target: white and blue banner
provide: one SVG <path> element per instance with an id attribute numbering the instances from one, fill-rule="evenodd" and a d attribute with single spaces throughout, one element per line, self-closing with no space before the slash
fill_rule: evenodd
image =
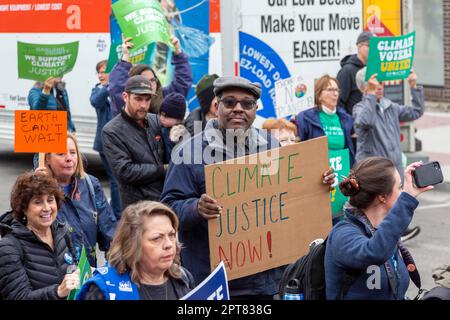
<path id="1" fill-rule="evenodd" d="M 226 270 L 223 261 L 222 261 L 211 274 L 189 293 L 179 300 L 229 300 L 229 296 L 228 283 L 227 279 Z"/>

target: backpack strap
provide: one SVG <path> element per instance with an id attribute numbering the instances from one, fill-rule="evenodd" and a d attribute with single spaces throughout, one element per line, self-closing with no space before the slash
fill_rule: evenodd
<path id="1" fill-rule="evenodd" d="M 353 269 L 349 269 L 345 271 L 342 284 L 341 289 L 337 297 L 336 296 L 336 300 L 344 300 L 344 298 L 351 286 L 354 282 L 363 272 L 363 270 Z"/>
<path id="2" fill-rule="evenodd" d="M 93 206 L 93 207 L 97 209 L 96 201 L 95 192 L 92 181 L 87 173 L 86 175 L 85 173 L 85 179 L 87 183 L 89 191 L 91 202 L 92 200 Z"/>

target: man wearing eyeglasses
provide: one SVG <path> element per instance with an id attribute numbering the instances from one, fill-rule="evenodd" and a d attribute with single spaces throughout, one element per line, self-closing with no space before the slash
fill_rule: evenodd
<path id="1" fill-rule="evenodd" d="M 355 76 L 358 71 L 366 65 L 368 57 L 370 38 L 374 36 L 371 32 L 363 31 L 358 37 L 356 42 L 357 48 L 357 54 L 348 55 L 341 60 L 341 68 L 336 77 L 339 82 L 340 90 L 339 101 L 339 105 L 343 106 L 349 115 L 352 116 L 353 106 L 362 100 L 362 95 L 356 84 Z"/>
<path id="2" fill-rule="evenodd" d="M 220 204 L 214 199 L 206 194 L 204 166 L 210 164 L 268 150 L 279 146 L 278 141 L 265 131 L 256 128 L 252 126 L 256 117 L 257 103 L 262 91 L 260 83 L 253 83 L 244 78 L 228 76 L 219 78 L 214 81 L 214 93 L 218 101 L 218 118 L 209 120 L 203 132 L 189 139 L 176 149 L 176 154 L 172 154 L 172 161 L 169 168 L 161 197 L 161 201 L 170 205 L 180 219 L 180 226 L 179 237 L 184 247 L 181 253 L 183 266 L 191 271 L 197 285 L 210 274 L 209 244 L 208 235 L 208 220 L 219 218 L 221 211 Z M 263 300 L 272 299 L 273 295 L 278 292 L 280 279 L 285 267 L 279 267 L 230 281 L 229 286 L 231 299 L 254 299 Z M 334 174 L 331 170 L 324 173 L 324 182 L 331 185 L 334 180 Z"/>

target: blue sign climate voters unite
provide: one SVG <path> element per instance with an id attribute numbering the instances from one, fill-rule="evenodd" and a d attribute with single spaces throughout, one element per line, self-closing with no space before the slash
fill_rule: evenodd
<path id="1" fill-rule="evenodd" d="M 244 32 L 239 32 L 239 37 L 240 59 L 239 63 L 240 69 L 240 76 L 246 78 L 251 81 L 261 83 L 263 88 L 261 98 L 263 108 L 259 109 L 257 114 L 264 118 L 277 117 L 275 109 L 275 82 L 279 80 L 288 78 L 291 76 L 289 71 L 285 64 L 276 51 L 264 42 L 253 36 Z"/>

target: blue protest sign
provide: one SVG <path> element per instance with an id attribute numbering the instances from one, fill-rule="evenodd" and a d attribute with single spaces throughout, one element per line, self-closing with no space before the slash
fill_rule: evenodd
<path id="1" fill-rule="evenodd" d="M 222 261 L 211 274 L 189 293 L 179 300 L 229 300 L 229 294 L 228 285 L 225 267 L 223 261 Z"/>

